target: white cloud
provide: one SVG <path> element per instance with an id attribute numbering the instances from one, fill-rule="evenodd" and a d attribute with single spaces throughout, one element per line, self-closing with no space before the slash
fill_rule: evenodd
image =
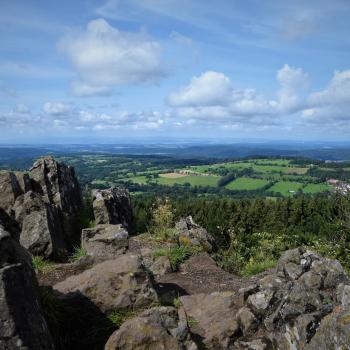
<path id="1" fill-rule="evenodd" d="M 53 116 L 61 116 L 67 114 L 71 111 L 71 107 L 69 105 L 59 102 L 46 102 L 43 106 L 43 111 L 47 114 Z"/>
<path id="2" fill-rule="evenodd" d="M 61 39 L 59 46 L 62 51 L 69 57 L 77 71 L 78 75 L 78 79 L 73 82 L 72 88 L 74 93 L 81 96 L 105 94 L 116 85 L 127 84 L 153 83 L 158 81 L 164 75 L 164 71 L 161 60 L 162 50 L 160 44 L 148 37 L 146 33 L 142 32 L 133 33 L 120 31 L 109 24 L 103 19 L 97 19 L 89 22 L 85 31 L 81 31 L 68 35 Z"/>
<path id="3" fill-rule="evenodd" d="M 314 105 L 324 105 L 343 104 L 347 104 L 350 108 L 350 70 L 343 71 L 336 71 L 333 76 L 328 86 L 325 90 L 311 94 L 310 99 L 310 103 Z"/>
<path id="4" fill-rule="evenodd" d="M 171 94 L 168 99 L 169 104 L 173 106 L 209 106 L 225 104 L 229 101 L 232 90 L 232 85 L 229 78 L 222 73 L 212 71 L 208 71 L 197 77 L 193 77 L 189 85 L 181 88 L 178 91 Z"/>
<path id="5" fill-rule="evenodd" d="M 302 102 L 301 96 L 301 92 L 305 91 L 308 85 L 309 78 L 307 74 L 300 68 L 295 68 L 285 64 L 277 73 L 277 80 L 281 87 L 278 93 L 279 103 L 279 107 L 282 112 L 290 112 L 300 110 Z"/>

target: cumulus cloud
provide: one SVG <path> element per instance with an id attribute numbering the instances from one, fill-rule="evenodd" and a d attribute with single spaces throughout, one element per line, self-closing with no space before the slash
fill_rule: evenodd
<path id="1" fill-rule="evenodd" d="M 162 50 L 160 44 L 152 39 L 144 32 L 123 32 L 111 26 L 108 22 L 103 19 L 97 19 L 89 22 L 85 31 L 79 31 L 65 36 L 59 43 L 60 48 L 68 57 L 77 71 L 79 77 L 74 82 L 72 86 L 73 92 L 77 95 L 83 96 L 105 94 L 115 86 L 123 84 L 129 84 L 152 83 L 157 82 L 164 74 L 164 69 L 161 60 Z"/>
<path id="2" fill-rule="evenodd" d="M 71 106 L 68 105 L 60 102 L 46 102 L 43 106 L 43 111 L 47 114 L 53 116 L 61 116 L 66 114 L 70 112 L 71 110 Z"/>
<path id="3" fill-rule="evenodd" d="M 208 71 L 197 77 L 193 77 L 188 85 L 182 87 L 168 96 L 168 104 L 174 109 L 172 113 L 181 118 L 206 120 L 207 122 L 214 121 L 222 121 L 231 125 L 237 122 L 242 123 L 252 123 L 269 125 L 278 123 L 277 117 L 295 113 L 301 110 L 305 107 L 305 99 L 303 93 L 308 86 L 308 76 L 302 69 L 292 67 L 286 64 L 277 73 L 277 80 L 280 86 L 276 94 L 275 98 L 270 99 L 250 88 L 242 89 L 235 87 L 231 80 L 224 73 L 212 71 Z"/>
<path id="4" fill-rule="evenodd" d="M 302 102 L 301 92 L 305 91 L 308 86 L 309 78 L 307 74 L 300 68 L 296 68 L 285 64 L 277 73 L 277 80 L 280 85 L 280 89 L 278 92 L 279 106 L 282 112 L 289 112 L 300 110 Z"/>

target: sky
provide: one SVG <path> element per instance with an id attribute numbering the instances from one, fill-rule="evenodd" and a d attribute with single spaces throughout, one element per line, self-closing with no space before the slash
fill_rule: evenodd
<path id="1" fill-rule="evenodd" d="M 348 141 L 350 136 L 350 1 L 346 0 L 214 0 L 114 0 L 94 1 L 0 0 L 0 143 L 107 143 L 140 138 L 185 139 L 280 140 L 293 140 Z"/>

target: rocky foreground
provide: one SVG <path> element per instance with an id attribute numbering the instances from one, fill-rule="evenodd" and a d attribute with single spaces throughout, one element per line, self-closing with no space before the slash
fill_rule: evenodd
<path id="1" fill-rule="evenodd" d="M 257 350 L 274 349 L 309 350 L 350 349 L 350 281 L 339 261 L 327 259 L 301 247 L 283 253 L 275 269 L 252 278 L 239 278 L 221 270 L 209 256 L 215 248 L 215 242 L 207 231 L 193 222 L 191 217 L 179 221 L 174 230 L 173 242 L 153 242 L 145 237 L 128 237 L 132 218 L 129 193 L 123 188 L 95 191 L 92 195 L 96 226 L 81 230 L 79 221 L 82 203 L 79 185 L 73 169 L 57 162 L 51 156 L 37 161 L 28 173 L 0 172 L 0 349 L 155 349 L 244 349 Z M 159 247 L 190 247 L 197 253 L 183 265 L 175 266 L 167 256 L 154 254 Z M 45 275 L 35 272 L 32 266 L 32 255 L 60 261 Z M 74 246 L 79 241 L 87 254 L 74 263 L 64 262 Z M 109 323 L 113 316 L 119 322 Z"/>

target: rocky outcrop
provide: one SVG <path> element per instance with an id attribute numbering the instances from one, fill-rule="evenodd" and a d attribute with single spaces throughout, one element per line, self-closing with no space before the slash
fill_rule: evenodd
<path id="1" fill-rule="evenodd" d="M 0 171 L 0 194 L 1 192 L 0 201 L 0 207 L 4 210 L 11 216 L 13 206 L 17 197 L 23 193 L 17 179 L 16 175 L 12 172 L 4 171 Z"/>
<path id="2" fill-rule="evenodd" d="M 276 272 L 266 275 L 253 284 L 238 291 L 203 294 L 184 295 L 179 298 L 178 319 L 185 319 L 190 337 L 199 349 L 235 349 L 282 350 L 286 349 L 311 350 L 346 349 L 350 347 L 349 333 L 350 321 L 350 286 L 348 277 L 338 261 L 324 258 L 302 248 L 285 251 L 278 262 Z M 120 349 L 134 336 L 138 339 L 142 339 L 146 322 L 141 317 L 127 322 L 127 326 L 114 333 L 108 344 L 111 349 Z M 154 333 L 153 342 L 161 348 L 163 336 Z M 131 330 L 133 326 L 142 334 L 135 335 Z M 146 349 L 147 347 L 134 343 L 136 349 Z M 180 349 L 190 349 L 183 342 Z M 173 345 L 176 350 L 178 343 Z"/>
<path id="3" fill-rule="evenodd" d="M 178 241 L 180 245 L 190 246 L 195 247 L 199 247 L 205 251 L 209 253 L 213 251 L 214 245 L 214 240 L 212 236 L 207 232 L 208 231 L 194 222 L 191 216 L 189 216 L 183 219 L 182 219 L 176 223 L 175 227 L 177 231 Z"/>
<path id="4" fill-rule="evenodd" d="M 179 317 L 176 309 L 172 307 L 156 307 L 145 311 L 137 317 L 125 322 L 120 329 L 113 333 L 105 346 L 105 350 L 125 350 L 146 349 L 151 350 L 168 349 L 174 350 L 191 349 L 195 350 L 198 347 L 190 340 L 186 320 L 184 317 Z"/>
<path id="5" fill-rule="evenodd" d="M 59 212 L 56 206 L 45 202 L 41 196 L 37 193 L 30 191 L 25 194 L 17 198 L 13 208 L 16 220 L 19 224 L 21 229 L 20 239 L 20 243 L 34 255 L 40 255 L 46 258 L 53 258 L 58 259 L 62 258 L 67 250 L 67 247 L 65 243 L 60 221 Z"/>
<path id="6" fill-rule="evenodd" d="M 19 232 L 11 231 L 20 242 L 33 254 L 49 258 L 59 259 L 67 255 L 67 251 L 71 250 L 74 244 L 78 244 L 80 237 L 80 215 L 82 207 L 82 200 L 78 181 L 74 173 L 74 169 L 56 161 L 51 157 L 44 157 L 35 162 L 29 173 L 0 171 L 0 211 L 6 212 L 18 228 Z"/>
<path id="7" fill-rule="evenodd" d="M 113 260 L 108 260 L 98 264 L 80 274 L 70 277 L 64 281 L 55 285 L 54 289 L 64 294 L 73 293 L 80 294 L 89 299 L 104 312 L 108 312 L 117 309 L 130 309 L 148 306 L 157 300 L 157 296 L 151 284 L 149 277 L 138 256 L 129 254 L 125 254 Z"/>
<path id="8" fill-rule="evenodd" d="M 109 189 L 103 190 L 95 190 L 93 193 L 93 208 L 95 220 L 95 224 L 122 224 L 128 231 L 131 228 L 132 214 L 130 196 L 128 190 L 123 187 L 114 187 Z"/>
<path id="9" fill-rule="evenodd" d="M 82 200 L 80 187 L 73 168 L 62 163 L 57 162 L 53 157 L 49 156 L 40 159 L 36 161 L 30 170 L 29 175 L 35 182 L 36 191 L 42 194 L 44 197 L 45 202 L 55 205 L 59 210 L 63 227 L 63 231 L 67 239 L 73 243 L 79 240 L 80 230 L 80 224 L 79 220 L 82 207 Z"/>
<path id="10" fill-rule="evenodd" d="M 92 256 L 96 260 L 106 260 L 113 259 L 120 255 L 126 252 L 129 243 L 128 240 L 129 234 L 122 225 L 100 224 L 93 228 L 83 229 L 82 232 L 82 247 L 84 248 L 88 255 Z"/>
<path id="11" fill-rule="evenodd" d="M 40 306 L 38 288 L 34 272 L 30 265 L 31 260 L 29 255 L 11 236 L 0 224 L 0 349 L 37 349 L 39 350 L 54 349 L 50 334 Z"/>

